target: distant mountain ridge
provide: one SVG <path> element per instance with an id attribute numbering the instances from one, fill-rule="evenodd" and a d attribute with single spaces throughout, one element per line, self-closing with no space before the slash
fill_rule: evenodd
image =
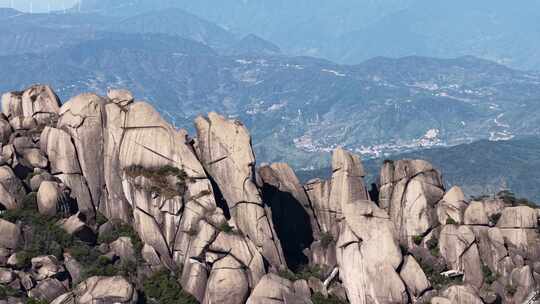
<path id="1" fill-rule="evenodd" d="M 109 87 L 127 87 L 154 104 L 179 127 L 192 128 L 191 121 L 197 115 L 217 108 L 231 117 L 240 118 L 252 129 L 255 147 L 262 161 L 288 161 L 298 168 L 325 166 L 328 160 L 325 152 L 339 145 L 363 154 L 375 156 L 382 153 L 395 153 L 435 146 L 455 145 L 481 139 L 503 139 L 540 133 L 540 77 L 537 73 L 517 71 L 491 62 L 471 57 L 452 59 L 438 59 L 415 57 L 396 59 L 378 58 L 353 66 L 338 65 L 328 61 L 306 57 L 289 57 L 281 55 L 223 55 L 208 46 L 189 39 L 161 34 L 140 34 L 100 33 L 96 39 L 44 53 L 0 57 L 0 61 L 5 68 L 0 73 L 4 80 L 0 89 L 23 88 L 30 83 L 45 82 L 52 84 L 64 99 L 81 90 L 105 91 Z"/>
<path id="2" fill-rule="evenodd" d="M 540 56 L 537 51 L 540 45 L 536 38 L 540 33 L 537 21 L 540 17 L 540 4 L 536 1 L 524 1 L 517 4 L 503 0 L 454 1 L 396 0 L 363 1 L 343 0 L 336 1 L 312 0 L 276 1 L 254 0 L 247 1 L 233 0 L 222 1 L 204 0 L 195 1 L 187 0 L 173 1 L 169 0 L 149 1 L 142 0 L 104 1 L 84 1 L 83 11 L 119 16 L 131 16 L 152 10 L 173 7 L 181 8 L 224 27 L 241 36 L 252 33 L 277 44 L 288 54 L 324 57 L 339 63 L 355 64 L 376 56 L 401 57 L 414 55 L 421 56 L 450 58 L 471 55 L 491 60 L 525 70 L 540 69 Z"/>

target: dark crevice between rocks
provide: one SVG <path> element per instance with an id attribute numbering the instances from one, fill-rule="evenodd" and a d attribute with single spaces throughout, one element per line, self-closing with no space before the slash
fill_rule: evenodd
<path id="1" fill-rule="evenodd" d="M 287 263 L 293 271 L 297 270 L 302 266 L 308 264 L 308 259 L 303 252 L 307 247 L 308 249 L 313 241 L 311 222 L 308 214 L 302 205 L 291 193 L 282 191 L 275 187 L 268 184 L 264 184 L 262 190 L 263 201 L 270 207 L 273 221 L 275 229 L 282 246 L 285 257 Z"/>
<path id="2" fill-rule="evenodd" d="M 208 179 L 210 182 L 213 191 L 216 204 L 219 208 L 221 208 L 226 219 L 229 220 L 231 219 L 231 215 L 228 204 L 223 195 L 219 187 L 212 177 L 207 173 Z"/>
<path id="3" fill-rule="evenodd" d="M 379 189 L 380 189 L 377 183 L 371 183 L 370 189 L 368 192 L 371 201 L 375 202 L 376 205 L 380 207 L 379 202 L 379 193 L 380 193 Z"/>

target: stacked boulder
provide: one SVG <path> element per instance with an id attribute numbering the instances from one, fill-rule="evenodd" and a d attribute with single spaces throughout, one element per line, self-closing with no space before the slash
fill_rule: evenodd
<path id="1" fill-rule="evenodd" d="M 359 157 L 340 148 L 333 151 L 331 180 L 314 179 L 303 186 L 288 164 L 276 163 L 257 167 L 248 130 L 241 122 L 213 113 L 195 120 L 197 138 L 191 139 L 185 130 L 176 130 L 148 103 L 135 100 L 130 91 L 110 90 L 106 96 L 82 94 L 62 104 L 49 86 L 35 85 L 24 91 L 3 94 L 0 121 L 0 287 L 18 290 L 26 296 L 57 304 L 102 303 L 135 303 L 141 299 L 140 287 L 144 279 L 165 269 L 198 303 L 311 303 L 326 299 L 357 304 L 382 303 L 520 303 L 532 297 L 540 284 L 540 239 L 537 209 L 509 203 L 498 197 L 468 202 L 458 186 L 445 191 L 441 175 L 431 164 L 420 160 L 386 161 L 381 169 L 378 196 L 371 198 L 363 180 L 366 174 Z M 88 276 L 82 264 L 67 248 L 55 248 L 55 254 L 34 255 L 27 265 L 21 265 L 25 247 L 35 232 L 13 214 L 17 211 L 29 212 L 33 205 L 42 218 L 53 219 L 55 226 L 100 253 L 99 260 L 106 265 L 117 263 L 136 264 L 131 274 Z M 133 228 L 138 240 L 125 236 L 102 241 L 119 223 Z M 2 303 L 18 303 L 21 299 L 11 297 Z"/>

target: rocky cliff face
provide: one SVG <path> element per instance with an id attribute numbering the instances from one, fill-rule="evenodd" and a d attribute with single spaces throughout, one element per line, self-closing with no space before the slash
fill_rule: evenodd
<path id="1" fill-rule="evenodd" d="M 415 160 L 387 161 L 381 169 L 379 187 L 368 192 L 363 180 L 365 173 L 359 157 L 342 149 L 334 150 L 331 179 L 325 181 L 318 179 L 302 185 L 288 164 L 268 164 L 257 168 L 248 129 L 241 123 L 214 113 L 196 119 L 197 138 L 190 138 L 186 131 L 173 128 L 147 103 L 135 100 L 130 91 L 112 90 L 105 96 L 82 94 L 62 104 L 50 87 L 36 84 L 23 92 L 13 92 L 2 95 L 0 182 L 0 303 L 23 303 L 29 298 L 55 304 L 80 303 L 328 303 L 521 303 L 534 296 L 540 282 L 540 235 L 538 229 L 539 210 L 531 206 L 522 206 L 502 196 L 467 202 L 458 186 L 446 191 L 440 173 L 427 162 Z"/>

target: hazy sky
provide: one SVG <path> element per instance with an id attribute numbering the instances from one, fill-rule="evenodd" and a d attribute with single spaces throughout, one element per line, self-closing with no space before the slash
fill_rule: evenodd
<path id="1" fill-rule="evenodd" d="M 60 10 L 64 8 L 69 8 L 79 1 L 76 0 L 0 0 L 0 7 L 9 7 L 13 6 L 14 8 L 22 11 L 29 12 L 32 6 L 34 12 L 47 12 L 50 6 L 50 10 Z"/>

